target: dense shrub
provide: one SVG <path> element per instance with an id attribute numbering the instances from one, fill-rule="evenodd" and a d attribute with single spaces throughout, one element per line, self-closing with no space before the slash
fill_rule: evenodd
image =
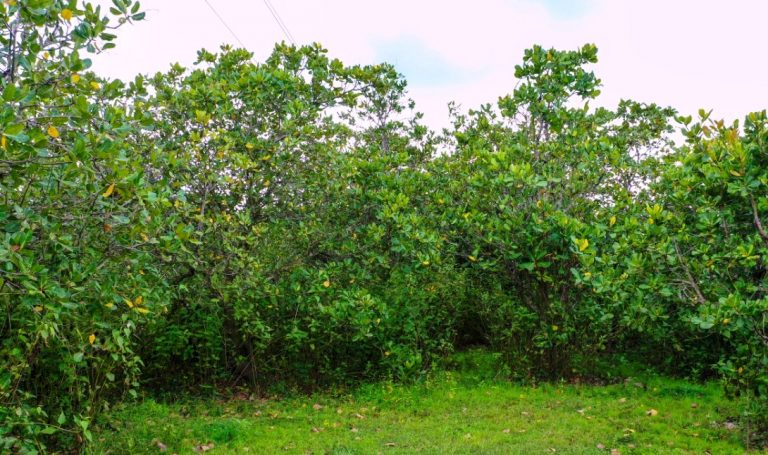
<path id="1" fill-rule="evenodd" d="M 602 108 L 590 110 L 587 103 L 599 95 L 599 80 L 583 66 L 596 61 L 596 47 L 588 45 L 579 50 L 563 52 L 535 47 L 527 52 L 515 75 L 522 80 L 513 94 L 500 99 L 497 110 L 488 106 L 455 119 L 456 153 L 442 160 L 453 176 L 446 198 L 452 207 L 446 214 L 471 278 L 471 294 L 478 297 L 472 309 L 490 344 L 502 353 L 518 374 L 554 378 L 576 374 L 574 358 L 591 358 L 620 341 L 626 332 L 619 322 L 625 311 L 624 302 L 605 299 L 590 286 L 592 264 L 597 258 L 597 238 L 611 235 L 615 220 L 610 211 L 618 203 L 635 197 L 636 187 L 642 183 L 642 164 L 637 154 L 640 148 L 646 153 L 663 145 L 663 135 L 670 130 L 667 120 L 674 111 L 624 100 L 615 111 Z"/>
<path id="2" fill-rule="evenodd" d="M 156 209 L 164 194 L 148 191 L 140 152 L 130 147 L 128 138 L 144 120 L 138 112 L 124 106 L 123 83 L 103 81 L 88 71 L 91 62 L 82 53 L 112 47 L 109 20 L 93 5 L 51 0 L 28 0 L 0 4 L 0 20 L 13 32 L 0 38 L 3 104 L 0 113 L 0 304 L 0 452 L 50 450 L 81 443 L 90 438 L 89 424 L 110 398 L 120 397 L 126 390 L 135 393 L 141 361 L 135 354 L 133 340 L 146 315 L 160 310 L 160 304 L 167 299 L 164 277 L 158 273 L 145 238 L 163 226 Z M 124 22 L 143 19 L 138 5 L 126 0 L 108 13 Z"/>
<path id="3" fill-rule="evenodd" d="M 765 256 L 768 238 L 764 225 L 767 122 L 765 112 L 749 114 L 743 128 L 712 120 L 702 111 L 699 123 L 678 116 L 688 143 L 676 148 L 670 141 L 672 109 L 625 100 L 613 109 L 589 107 L 599 95 L 600 81 L 588 68 L 598 57 L 593 44 L 570 52 L 532 47 L 516 70 L 517 88 L 497 103 L 463 113 L 453 110 L 454 127 L 440 137 L 422 126 L 401 76 L 390 65 L 346 66 L 318 46 L 277 46 L 269 58 L 257 64 L 249 52 L 224 46 L 218 54 L 202 50 L 193 69 L 173 65 L 167 72 L 125 83 L 98 79 L 83 53 L 109 49 L 114 38 L 100 8 L 70 0 L 20 0 L 0 4 L 0 17 L 18 33 L 0 37 L 3 103 L 0 122 L 0 451 L 52 451 L 81 447 L 90 437 L 89 426 L 102 410 L 126 394 L 234 386 L 311 388 L 379 378 L 415 379 L 449 351 L 483 343 L 500 354 L 513 378 L 554 379 L 586 373 L 601 354 L 640 354 L 672 373 L 699 376 L 720 374 L 731 392 L 750 396 L 760 424 L 765 424 L 768 351 Z M 137 3 L 116 0 L 109 12 L 121 24 L 144 19 Z"/>

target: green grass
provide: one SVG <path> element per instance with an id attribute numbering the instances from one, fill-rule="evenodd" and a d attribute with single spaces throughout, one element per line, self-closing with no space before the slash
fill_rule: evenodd
<path id="1" fill-rule="evenodd" d="M 470 354 L 453 363 L 459 370 L 439 372 L 419 384 L 401 385 L 386 382 L 366 385 L 346 394 L 324 394 L 255 400 L 243 395 L 239 399 L 186 401 L 167 404 L 149 400 L 117 408 L 95 434 L 94 453 L 160 453 L 159 442 L 168 447 L 166 453 L 195 453 L 196 445 L 213 443 L 210 453 L 381 454 L 425 453 L 442 454 L 530 454 L 540 453 L 573 454 L 610 454 L 616 448 L 620 454 L 703 453 L 719 454 L 744 453 L 743 432 L 727 420 L 738 415 L 738 404 L 725 399 L 718 384 L 700 384 L 649 375 L 605 386 L 564 384 L 521 386 L 500 380 L 489 372 L 488 355 Z"/>

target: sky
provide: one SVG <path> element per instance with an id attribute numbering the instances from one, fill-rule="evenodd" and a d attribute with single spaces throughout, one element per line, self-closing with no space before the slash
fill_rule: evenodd
<path id="1" fill-rule="evenodd" d="M 384 0 L 269 0 L 298 44 L 318 42 L 329 50 L 329 55 L 349 64 L 392 63 L 408 79 L 408 92 L 430 127 L 438 129 L 449 125 L 447 103 L 455 100 L 464 110 L 494 101 L 515 89 L 514 66 L 522 61 L 523 50 L 535 44 L 562 49 L 575 49 L 586 43 L 597 44 L 599 62 L 592 67 L 603 84 L 599 105 L 611 107 L 623 98 L 675 107 L 683 114 L 691 114 L 702 108 L 715 111 L 712 116 L 730 121 L 743 117 L 749 112 L 768 108 L 768 60 L 765 56 L 768 33 L 764 23 L 768 13 L 768 0 L 501 0 Z M 250 50 L 257 61 L 267 58 L 275 43 L 287 39 L 263 0 L 143 0 L 142 7 L 148 13 L 145 21 L 118 29 L 117 47 L 94 58 L 94 70 L 101 75 L 128 79 L 139 73 L 150 74 L 168 69 L 172 62 L 190 67 L 199 48 L 216 51 L 223 42 Z M 208 4 L 223 18 L 224 26 Z"/>

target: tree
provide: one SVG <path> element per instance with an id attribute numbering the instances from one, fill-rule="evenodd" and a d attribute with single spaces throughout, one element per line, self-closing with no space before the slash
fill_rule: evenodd
<path id="1" fill-rule="evenodd" d="M 449 215 L 465 266 L 473 270 L 474 282 L 473 294 L 480 296 L 478 306 L 467 305 L 468 317 L 491 345 L 505 353 L 509 364 L 525 365 L 520 374 L 530 372 L 551 378 L 574 374 L 573 364 L 578 356 L 591 357 L 619 338 L 616 321 L 621 315 L 623 302 L 605 302 L 590 284 L 593 264 L 600 259 L 600 240 L 613 234 L 616 203 L 634 199 L 641 162 L 632 155 L 636 148 L 655 146 L 669 130 L 668 119 L 674 111 L 623 100 L 616 111 L 589 108 L 589 102 L 599 95 L 599 79 L 584 66 L 596 62 L 596 47 L 587 45 L 576 51 L 547 50 L 537 46 L 525 52 L 523 63 L 515 69 L 520 82 L 513 94 L 500 98 L 497 111 L 488 106 L 455 118 L 456 153 L 444 159 L 452 177 L 451 188 L 444 198 L 451 207 Z"/>
<path id="2" fill-rule="evenodd" d="M 142 163 L 125 139 L 143 119 L 122 103 L 122 83 L 105 81 L 88 72 L 91 61 L 82 54 L 112 47 L 111 21 L 93 4 L 55 0 L 22 0 L 0 3 L 0 17 L 5 31 L 0 40 L 0 61 L 3 104 L 0 115 L 0 306 L 2 313 L 0 333 L 0 451 L 21 452 L 53 450 L 73 444 L 78 445 L 90 438 L 89 425 L 105 404 L 105 398 L 135 388 L 135 374 L 140 363 L 132 351 L 130 338 L 145 313 L 153 310 L 164 294 L 142 238 L 155 228 L 154 207 L 162 195 L 146 191 Z M 138 2 L 117 1 L 109 14 L 121 24 L 143 19 Z"/>

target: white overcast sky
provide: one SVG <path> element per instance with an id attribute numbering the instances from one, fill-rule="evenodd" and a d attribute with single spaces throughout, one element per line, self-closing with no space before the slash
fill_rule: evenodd
<path id="1" fill-rule="evenodd" d="M 621 97 L 672 106 L 682 113 L 692 113 L 700 108 L 714 109 L 716 117 L 731 120 L 768 107 L 768 26 L 768 0 L 408 0 L 270 0 L 299 44 L 318 42 L 347 64 L 390 62 L 409 80 L 409 94 L 432 128 L 448 126 L 447 103 L 454 99 L 466 110 L 511 92 L 514 86 L 513 67 L 521 61 L 523 50 L 536 44 L 570 50 L 589 42 L 598 45 L 600 62 L 593 67 L 603 83 L 602 105 L 613 106 Z M 106 76 L 132 78 L 135 74 L 165 71 L 173 61 L 189 67 L 200 48 L 216 51 L 221 43 L 240 45 L 203 0 L 144 0 L 141 5 L 147 13 L 146 21 L 119 29 L 118 47 L 95 58 L 94 71 Z M 265 59 L 276 42 L 286 39 L 262 0 L 208 0 L 257 60 Z"/>

